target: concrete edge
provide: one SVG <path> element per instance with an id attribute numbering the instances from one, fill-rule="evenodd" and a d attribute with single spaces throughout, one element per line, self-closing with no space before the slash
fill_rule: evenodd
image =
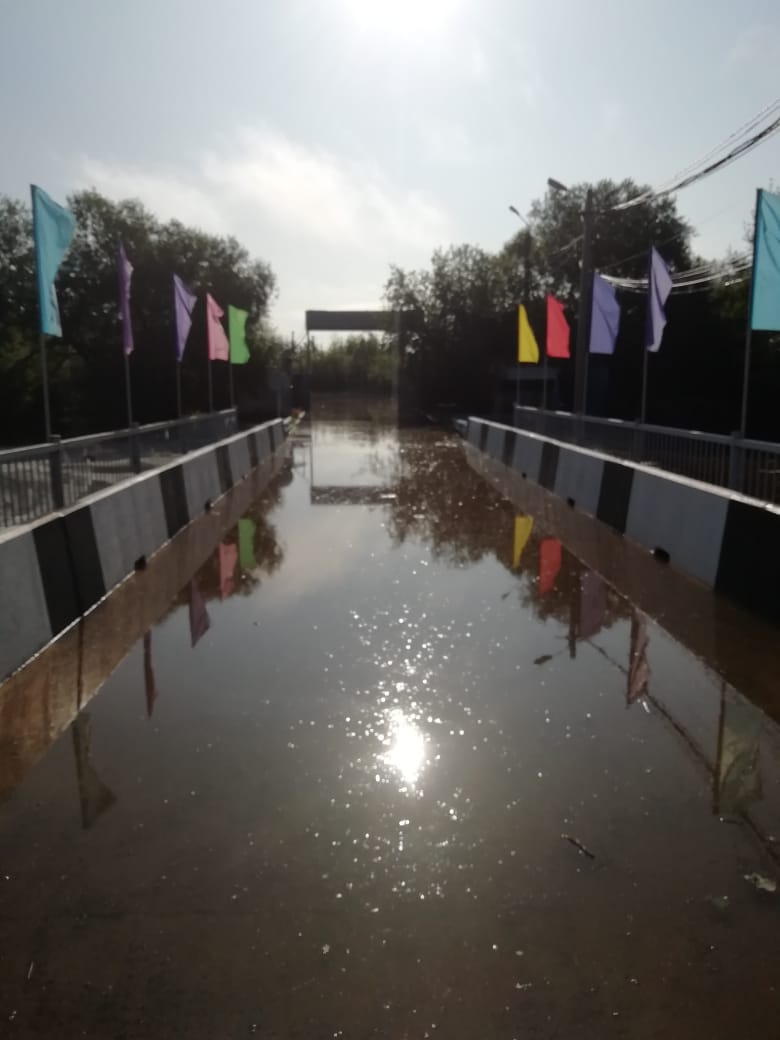
<path id="1" fill-rule="evenodd" d="M 172 463 L 94 493 L 65 510 L 12 529 L 0 538 L 0 683 L 97 605 L 109 592 L 145 563 L 177 534 L 269 458 L 286 442 L 287 430 L 282 419 L 276 419 L 182 456 Z"/>
<path id="2" fill-rule="evenodd" d="M 770 618 L 780 619 L 780 556 L 775 549 L 780 539 L 780 508 L 725 489 L 501 424 L 469 416 L 465 440 L 488 457 L 531 480 L 640 545 L 687 576 Z M 540 455 L 538 467 L 528 464 L 530 446 Z"/>

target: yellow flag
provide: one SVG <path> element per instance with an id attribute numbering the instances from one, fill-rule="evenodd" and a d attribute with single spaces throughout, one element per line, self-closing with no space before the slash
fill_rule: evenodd
<path id="1" fill-rule="evenodd" d="M 515 516 L 514 526 L 513 569 L 516 569 L 520 561 L 521 556 L 530 537 L 533 526 L 533 519 L 529 516 L 521 516 Z"/>
<path id="2" fill-rule="evenodd" d="M 524 305 L 520 305 L 518 311 L 518 362 L 538 363 L 540 355 L 538 345 L 535 336 L 528 320 L 527 313 Z"/>

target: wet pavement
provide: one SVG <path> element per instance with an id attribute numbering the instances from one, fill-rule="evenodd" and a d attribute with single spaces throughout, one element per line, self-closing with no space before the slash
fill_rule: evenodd
<path id="1" fill-rule="evenodd" d="M 315 421 L 294 436 L 286 465 L 147 626 L 116 668 L 108 647 L 119 627 L 116 612 L 82 639 L 105 641 L 106 675 L 94 667 L 79 693 L 80 713 L 39 691 L 78 651 L 78 632 L 0 691 L 0 1036 L 76 1038 L 516 1038 L 777 1036 L 780 936 L 780 742 L 776 631 L 737 611 L 688 610 L 652 621 L 640 562 L 622 558 L 609 579 L 564 544 L 551 514 L 518 508 L 454 437 L 437 431 L 398 431 L 388 424 Z M 162 583 L 163 558 L 132 581 Z M 685 629 L 693 612 L 712 638 Z"/>

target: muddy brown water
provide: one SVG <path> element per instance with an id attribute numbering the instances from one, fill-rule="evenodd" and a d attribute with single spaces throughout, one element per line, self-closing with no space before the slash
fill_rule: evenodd
<path id="1" fill-rule="evenodd" d="M 607 577 L 563 544 L 549 516 L 522 511 L 475 464 L 458 438 L 433 430 L 398 430 L 382 423 L 315 422 L 294 436 L 286 464 L 138 639 L 117 667 L 80 692 L 81 711 L 39 691 L 64 665 L 52 650 L 0 694 L 0 953 L 0 1036 L 70 1038 L 518 1038 L 772 1037 L 779 1035 L 780 873 L 780 735 L 773 696 L 776 632 L 735 610 L 728 618 L 735 645 L 752 647 L 734 670 L 622 593 L 637 579 L 629 560 Z M 111 640 L 115 620 L 86 637 Z M 156 561 L 133 581 L 155 582 Z M 713 646 L 731 638 L 721 624 Z"/>

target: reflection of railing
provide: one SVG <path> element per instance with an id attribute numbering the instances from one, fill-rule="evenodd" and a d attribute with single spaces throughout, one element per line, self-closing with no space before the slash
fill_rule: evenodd
<path id="1" fill-rule="evenodd" d="M 65 440 L 56 437 L 49 443 L 0 451 L 0 527 L 23 523 L 74 503 L 83 497 L 146 469 L 164 465 L 178 455 L 228 436 L 237 430 L 236 411 L 229 410 L 168 422 L 163 422 Z"/>
<path id="2" fill-rule="evenodd" d="M 733 489 L 765 501 L 780 502 L 780 444 L 743 439 L 735 435 L 729 436 L 567 413 L 516 405 L 514 409 L 514 426 L 558 440 L 573 443 L 679 474 L 694 479 Z"/>

